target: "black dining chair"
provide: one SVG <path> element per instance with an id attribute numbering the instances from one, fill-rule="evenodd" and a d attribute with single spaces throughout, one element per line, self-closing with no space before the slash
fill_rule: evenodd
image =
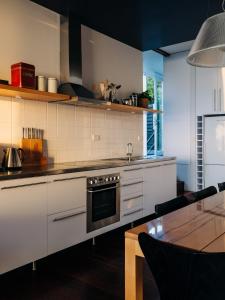
<path id="1" fill-rule="evenodd" d="M 161 300 L 225 300 L 225 286 L 224 282 L 225 274 L 225 253 L 210 253 L 200 252 L 154 239 L 146 233 L 140 233 L 138 239 L 143 253 L 154 277 L 160 296 Z"/>
<path id="2" fill-rule="evenodd" d="M 218 183 L 218 187 L 220 193 L 221 192 L 225 190 L 225 182 L 220 182 L 222 183 Z"/>
<path id="3" fill-rule="evenodd" d="M 169 213 L 178 209 L 186 206 L 189 204 L 190 204 L 185 196 L 180 196 L 173 199 L 160 204 L 156 204 L 155 207 L 156 218 L 157 217 L 159 217 Z"/>
<path id="4" fill-rule="evenodd" d="M 213 195 L 217 193 L 217 190 L 215 186 L 210 186 L 202 190 L 192 193 L 191 198 L 192 196 L 192 202 L 194 202 L 204 199 Z"/>

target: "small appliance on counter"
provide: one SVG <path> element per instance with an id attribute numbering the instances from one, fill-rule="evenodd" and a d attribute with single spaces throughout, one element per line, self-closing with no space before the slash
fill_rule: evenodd
<path id="1" fill-rule="evenodd" d="M 35 89 L 35 66 L 33 65 L 22 62 L 21 62 L 11 65 L 11 85 L 16 87 L 27 88 Z"/>
<path id="2" fill-rule="evenodd" d="M 16 170 L 21 169 L 22 165 L 22 162 L 24 158 L 24 152 L 22 148 L 15 148 L 9 147 L 3 150 L 5 155 L 4 156 L 2 162 L 2 168 L 6 170 Z"/>

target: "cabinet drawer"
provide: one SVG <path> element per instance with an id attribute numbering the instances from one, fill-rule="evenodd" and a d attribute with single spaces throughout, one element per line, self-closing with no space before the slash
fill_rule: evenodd
<path id="1" fill-rule="evenodd" d="M 138 196 L 142 194 L 143 192 L 143 182 L 142 178 L 139 178 L 132 182 L 127 182 L 121 185 L 121 199 L 123 200 L 129 198 Z"/>
<path id="2" fill-rule="evenodd" d="M 142 218 L 143 214 L 143 209 L 141 208 L 135 208 L 128 212 L 122 212 L 121 215 L 121 223 L 124 225 L 139 219 Z"/>
<path id="3" fill-rule="evenodd" d="M 130 197 L 126 199 L 122 200 L 122 210 L 123 212 L 127 212 L 131 211 L 135 209 L 142 208 L 143 206 L 143 195 L 141 194 L 135 197 L 130 198 Z"/>
<path id="4" fill-rule="evenodd" d="M 84 207 L 82 208 L 76 209 L 65 212 L 59 214 L 55 214 L 48 217 L 48 254 L 50 254 L 66 248 L 76 244 L 84 240 L 86 232 L 86 208 Z"/>
<path id="5" fill-rule="evenodd" d="M 86 206 L 86 177 L 73 177 L 75 176 L 66 177 L 58 176 L 60 177 L 54 177 L 54 179 L 48 186 L 48 215 L 57 213 L 69 210 L 80 207 Z"/>
<path id="6" fill-rule="evenodd" d="M 142 177 L 143 167 L 141 166 L 137 166 L 130 168 L 128 167 L 124 169 L 121 175 L 121 179 L 123 183 L 124 180 L 128 180 L 134 178 Z"/>

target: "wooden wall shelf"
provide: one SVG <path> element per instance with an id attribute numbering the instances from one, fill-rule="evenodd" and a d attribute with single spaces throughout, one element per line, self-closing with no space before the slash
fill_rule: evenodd
<path id="1" fill-rule="evenodd" d="M 71 98 L 70 96 L 63 94 L 44 92 L 32 89 L 22 88 L 6 85 L 0 84 L 0 96 L 11 97 L 18 98 L 16 99 L 32 100 L 57 103 L 67 105 L 72 105 L 93 108 L 107 110 L 117 111 L 131 113 L 135 113 L 140 114 L 144 112 L 155 113 L 161 113 L 161 111 L 126 105 L 117 104 L 100 100 L 94 99 L 77 100 L 77 98 Z"/>
<path id="2" fill-rule="evenodd" d="M 162 111 L 150 109 L 139 107 L 126 105 L 118 104 L 113 103 L 95 99 L 87 100 L 89 99 L 83 100 L 79 100 L 76 98 L 71 98 L 70 100 L 64 101 L 59 102 L 59 104 L 66 105 L 78 106 L 92 108 L 106 110 L 111 111 L 109 110 L 115 111 L 119 111 L 121 112 L 142 114 L 143 112 L 154 113 L 161 113 Z"/>
<path id="3" fill-rule="evenodd" d="M 40 91 L 32 89 L 23 88 L 15 87 L 13 86 L 0 84 L 0 96 L 11 97 L 28 100 L 33 100 L 47 102 L 69 100 L 70 96 L 62 94 L 45 92 Z"/>

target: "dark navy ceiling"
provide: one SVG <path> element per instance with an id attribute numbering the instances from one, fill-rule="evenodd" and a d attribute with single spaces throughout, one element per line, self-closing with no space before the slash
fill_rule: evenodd
<path id="1" fill-rule="evenodd" d="M 64 15 L 73 14 L 74 18 L 79 18 L 81 23 L 120 41 L 143 51 L 162 47 L 194 39 L 202 23 L 207 17 L 217 13 L 222 12 L 221 6 L 222 0 L 191 0 L 187 1 L 181 0 L 172 0 L 168 1 L 164 0 L 113 0 L 115 1 L 98 0 L 33 0 L 37 3 Z"/>

